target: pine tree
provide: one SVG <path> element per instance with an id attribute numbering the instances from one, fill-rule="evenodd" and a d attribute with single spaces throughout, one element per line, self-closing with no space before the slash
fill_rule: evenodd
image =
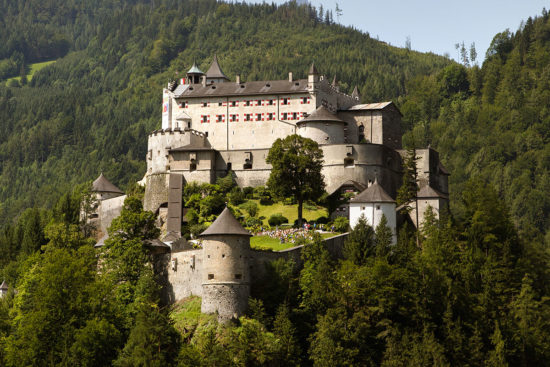
<path id="1" fill-rule="evenodd" d="M 390 251 L 391 246 L 393 241 L 393 234 L 391 229 L 388 225 L 387 217 L 383 214 L 381 219 L 375 230 L 376 255 L 378 257 L 383 257 L 387 256 Z"/>
<path id="2" fill-rule="evenodd" d="M 371 226 L 367 224 L 365 217 L 362 214 L 359 218 L 357 223 L 354 228 L 349 234 L 345 242 L 343 251 L 346 259 L 351 261 L 358 266 L 365 265 L 369 257 L 373 256 L 375 253 L 375 249 L 374 232 Z"/>

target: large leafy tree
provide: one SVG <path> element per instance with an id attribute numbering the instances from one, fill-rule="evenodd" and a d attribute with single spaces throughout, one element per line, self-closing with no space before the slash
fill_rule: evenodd
<path id="1" fill-rule="evenodd" d="M 266 160 L 273 167 L 267 183 L 269 189 L 276 197 L 286 197 L 293 196 L 296 200 L 298 204 L 298 225 L 301 226 L 302 222 L 302 213 L 304 200 L 316 200 L 324 193 L 325 185 L 321 172 L 323 160 L 323 153 L 316 142 L 310 139 L 294 134 L 282 139 L 277 139 L 270 150 Z"/>

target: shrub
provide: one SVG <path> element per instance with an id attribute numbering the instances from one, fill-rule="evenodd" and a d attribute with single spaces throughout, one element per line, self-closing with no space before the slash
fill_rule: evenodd
<path id="1" fill-rule="evenodd" d="M 295 202 L 294 198 L 286 198 L 283 200 L 283 204 L 286 205 L 291 205 L 295 204 Z"/>
<path id="2" fill-rule="evenodd" d="M 242 204 L 245 200 L 245 196 L 241 189 L 238 187 L 234 187 L 231 191 L 231 192 L 227 194 L 228 199 L 231 204 L 236 206 Z"/>
<path id="3" fill-rule="evenodd" d="M 343 233 L 343 232 L 347 232 L 349 229 L 349 220 L 345 217 L 337 217 L 334 221 L 333 223 L 335 231 Z"/>
<path id="4" fill-rule="evenodd" d="M 190 233 L 196 238 L 199 235 L 205 230 L 206 230 L 208 226 L 207 225 L 203 223 L 204 224 L 199 224 L 191 225 L 189 228 Z"/>
<path id="5" fill-rule="evenodd" d="M 246 187 L 242 190 L 246 199 L 253 199 L 254 189 L 253 187 Z"/>
<path id="6" fill-rule="evenodd" d="M 244 210 L 252 217 L 256 217 L 256 216 L 258 212 L 258 206 L 255 202 L 251 201 L 248 201 L 240 206 L 240 208 Z"/>
<path id="7" fill-rule="evenodd" d="M 284 217 L 282 214 L 278 213 L 277 214 L 273 214 L 268 220 L 269 225 L 272 226 L 278 226 L 284 223 L 288 223 L 288 218 Z"/>
<path id="8" fill-rule="evenodd" d="M 326 224 L 330 221 L 329 220 L 327 217 L 323 216 L 318 218 L 317 218 L 315 222 L 318 224 Z"/>
<path id="9" fill-rule="evenodd" d="M 248 227 L 260 226 L 262 225 L 262 221 L 260 219 L 253 217 L 247 217 L 245 221 L 245 226 Z"/>

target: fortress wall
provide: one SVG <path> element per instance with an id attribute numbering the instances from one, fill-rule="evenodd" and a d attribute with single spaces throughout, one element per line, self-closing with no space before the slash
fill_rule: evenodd
<path id="1" fill-rule="evenodd" d="M 107 233 L 107 229 L 111 224 L 112 220 L 120 215 L 124 202 L 127 196 L 125 195 L 124 195 L 101 201 L 99 207 L 100 228 L 99 228 L 102 233 Z"/>
<path id="2" fill-rule="evenodd" d="M 235 175 L 235 180 L 240 187 L 252 186 L 253 187 L 265 185 L 269 177 L 271 170 L 271 165 L 265 162 L 269 149 L 258 149 L 254 150 L 245 150 L 223 151 L 219 152 L 218 158 L 216 162 L 216 172 L 218 176 L 222 176 L 226 174 L 228 167 L 228 163 L 231 163 L 231 168 Z M 251 159 L 252 167 L 249 169 L 245 169 L 246 160 L 250 157 Z"/>
<path id="3" fill-rule="evenodd" d="M 176 107 L 177 111 L 172 115 L 176 116 L 184 110 L 192 119 L 192 128 L 204 132 L 208 132 L 208 139 L 215 150 L 263 148 L 269 148 L 275 140 L 293 133 L 295 123 L 301 119 L 304 112 L 309 113 L 313 112 L 315 108 L 314 99 L 307 93 L 284 95 L 237 96 L 231 97 L 213 97 L 181 99 L 188 106 L 184 108 Z M 310 103 L 306 104 L 301 103 L 301 97 L 310 97 Z M 279 121 L 286 111 L 288 124 Z M 275 120 L 267 121 L 267 113 L 273 113 Z M 231 122 L 229 117 L 235 113 L 239 121 Z M 282 98 L 289 98 L 289 105 L 283 105 Z M 250 114 L 252 121 L 245 121 L 245 114 Z M 202 116 L 209 116 L 209 122 L 202 122 Z M 257 113 L 263 114 L 261 121 L 257 121 Z M 222 115 L 222 122 L 217 122 L 217 115 Z M 298 115 L 296 119 L 292 119 L 292 115 L 295 111 Z M 237 101 L 236 107 L 231 105 L 231 101 Z M 268 100 L 274 100 L 273 105 L 268 104 Z M 246 101 L 250 101 L 250 106 L 246 106 Z M 203 102 L 207 102 L 207 107 L 203 107 Z"/>
<path id="4" fill-rule="evenodd" d="M 248 300 L 250 293 L 250 284 L 232 284 L 224 283 L 222 284 L 209 284 L 204 286 L 201 305 L 201 312 L 204 313 L 211 314 L 218 313 L 218 318 L 221 320 L 228 320 L 232 318 L 237 318 L 244 314 L 248 306 Z"/>
<path id="5" fill-rule="evenodd" d="M 193 134 L 189 132 L 174 130 L 168 131 L 158 131 L 151 134 L 148 139 L 147 168 L 147 174 L 153 174 L 167 171 L 168 161 L 168 150 L 171 148 L 177 148 L 191 143 L 191 137 Z M 198 138 L 198 135 L 193 138 Z"/>
<path id="6" fill-rule="evenodd" d="M 168 202 L 168 195 L 169 173 L 157 173 L 155 174 L 150 174 L 146 176 L 146 188 L 144 198 L 144 210 L 147 210 L 155 212 L 159 208 L 161 204 Z"/>
<path id="7" fill-rule="evenodd" d="M 190 250 L 176 252 L 166 255 L 165 264 L 166 277 L 168 286 L 167 292 L 170 302 L 176 302 L 192 295 L 202 296 L 202 281 L 204 264 L 203 263 L 203 249 L 194 249 Z"/>
<path id="8" fill-rule="evenodd" d="M 402 147 L 401 115 L 396 109 L 390 106 L 390 107 L 382 111 L 383 125 L 383 144 L 393 149 L 401 149 Z"/>
<path id="9" fill-rule="evenodd" d="M 322 173 L 325 177 L 326 188 L 327 192 L 331 193 L 347 180 L 353 180 L 365 184 L 373 182 L 376 176 L 379 182 L 390 195 L 394 196 L 401 184 L 401 158 L 398 153 L 384 146 L 375 144 L 340 144 L 322 146 L 324 154 L 324 164 Z M 343 161 L 347 158 L 353 158 L 353 166 L 347 166 Z"/>
<path id="10" fill-rule="evenodd" d="M 203 284 L 210 283 L 231 282 L 246 283 L 250 283 L 250 275 L 248 265 L 250 254 L 250 242 L 248 237 L 229 235 L 217 235 L 206 237 L 203 242 L 204 260 Z"/>

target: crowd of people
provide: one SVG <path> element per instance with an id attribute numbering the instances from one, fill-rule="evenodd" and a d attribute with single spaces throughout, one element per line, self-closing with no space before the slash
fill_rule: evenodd
<path id="1" fill-rule="evenodd" d="M 317 229 L 320 230 L 324 230 L 324 225 L 317 226 L 306 223 L 302 228 L 291 228 L 281 229 L 277 228 L 269 230 L 266 230 L 262 227 L 259 232 L 254 235 L 257 236 L 267 236 L 278 239 L 283 243 L 295 243 L 299 239 L 303 239 L 312 240 L 313 236 Z"/>

